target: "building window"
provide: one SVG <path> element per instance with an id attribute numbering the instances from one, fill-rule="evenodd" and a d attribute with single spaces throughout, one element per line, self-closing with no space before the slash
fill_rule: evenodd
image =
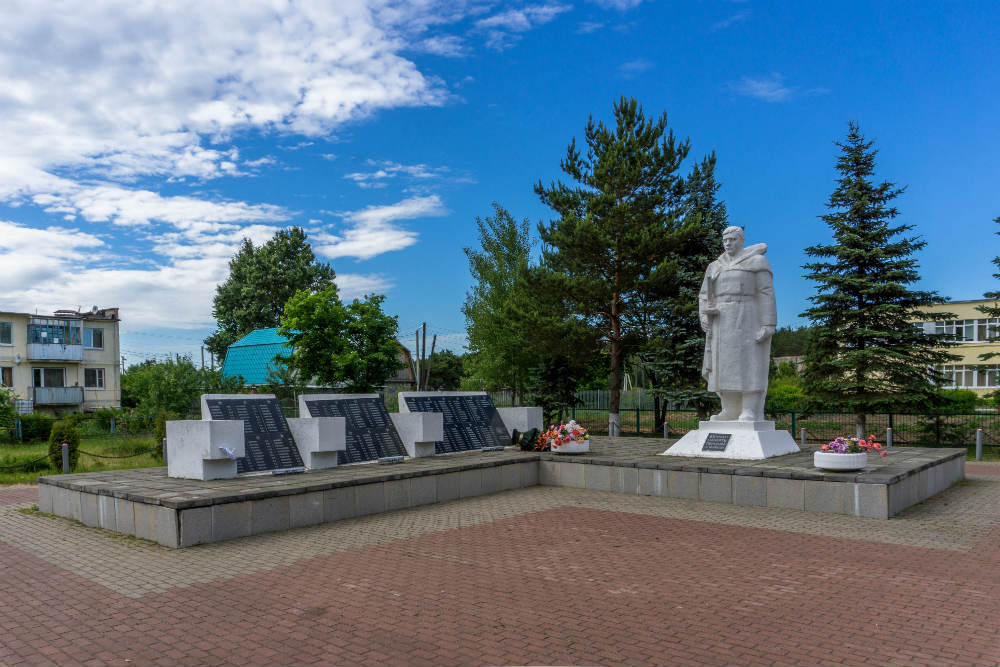
<path id="1" fill-rule="evenodd" d="M 2 367 L 0 370 L 0 386 L 5 387 L 13 387 L 13 367 Z"/>
<path id="2" fill-rule="evenodd" d="M 0 345 L 12 345 L 12 324 L 9 322 L 0 322 Z"/>
<path id="3" fill-rule="evenodd" d="M 65 368 L 33 368 L 33 383 L 34 387 L 65 387 Z"/>
<path id="4" fill-rule="evenodd" d="M 983 319 L 975 319 L 940 321 L 934 322 L 934 333 L 952 336 L 956 342 L 986 342 L 1000 337 L 1000 318 L 985 318 Z"/>
<path id="5" fill-rule="evenodd" d="M 96 349 L 104 349 L 103 336 L 103 328 L 83 328 L 83 343 L 85 348 Z"/>
<path id="6" fill-rule="evenodd" d="M 984 388 L 1000 388 L 1000 366 L 996 365 L 945 365 L 937 368 L 945 377 L 942 387 L 950 389 L 957 388 L 967 389 Z"/>
<path id="7" fill-rule="evenodd" d="M 40 344 L 81 345 L 81 328 L 79 324 L 71 321 L 50 321 L 46 323 L 34 323 L 28 325 L 28 343 Z"/>
<path id="8" fill-rule="evenodd" d="M 105 388 L 104 383 L 104 368 L 86 368 L 84 371 L 84 383 L 85 389 L 93 389 L 102 390 Z"/>

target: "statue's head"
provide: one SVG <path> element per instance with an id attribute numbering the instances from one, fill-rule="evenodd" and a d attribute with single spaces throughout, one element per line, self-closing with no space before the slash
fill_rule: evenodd
<path id="1" fill-rule="evenodd" d="M 745 240 L 744 232 L 742 228 L 737 226 L 730 226 L 725 229 L 722 235 L 723 245 L 726 253 L 732 256 L 739 252 L 743 248 Z"/>

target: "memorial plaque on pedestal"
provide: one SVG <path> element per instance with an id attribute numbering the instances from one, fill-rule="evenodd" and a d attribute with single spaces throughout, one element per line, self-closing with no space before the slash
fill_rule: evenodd
<path id="1" fill-rule="evenodd" d="M 269 396 L 256 397 L 241 395 L 224 396 L 214 395 L 203 399 L 212 420 L 243 420 L 244 424 L 246 457 L 237 458 L 237 474 L 289 468 L 303 467 L 303 462 L 291 434 L 277 398 Z"/>
<path id="2" fill-rule="evenodd" d="M 425 394 L 416 396 L 400 395 L 405 402 L 409 412 L 443 412 L 444 441 L 435 442 L 435 454 L 449 453 L 479 449 L 488 446 L 507 446 L 510 441 L 510 436 L 499 414 L 488 395 L 472 393 L 468 394 Z"/>
<path id="3" fill-rule="evenodd" d="M 701 451 L 716 451 L 721 452 L 725 451 L 728 445 L 731 435 L 730 433 L 708 433 Z"/>
<path id="4" fill-rule="evenodd" d="M 390 418 L 383 401 L 378 395 L 347 395 L 339 396 L 327 394 L 312 397 L 308 395 L 302 396 L 307 407 L 309 417 L 344 417 L 346 422 L 346 450 L 338 453 L 338 464 L 344 464 L 375 460 L 386 457 L 405 456 L 406 450 Z"/>

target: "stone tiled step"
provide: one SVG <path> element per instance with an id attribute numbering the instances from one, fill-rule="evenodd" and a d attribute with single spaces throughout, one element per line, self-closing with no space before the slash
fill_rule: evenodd
<path id="1" fill-rule="evenodd" d="M 592 438 L 592 453 L 571 456 L 515 451 L 466 453 L 414 459 L 394 466 L 359 464 L 284 476 L 253 476 L 209 482 L 168 478 L 163 467 L 43 477 L 39 481 L 39 509 L 105 529 L 149 539 L 169 547 L 184 547 L 514 489 L 538 484 L 623 493 L 844 514 L 884 519 L 945 489 L 964 477 L 965 449 L 894 448 L 886 458 L 873 458 L 864 472 L 828 473 L 812 468 L 812 451 L 760 461 L 736 461 L 658 456 L 670 441 L 642 438 Z"/>

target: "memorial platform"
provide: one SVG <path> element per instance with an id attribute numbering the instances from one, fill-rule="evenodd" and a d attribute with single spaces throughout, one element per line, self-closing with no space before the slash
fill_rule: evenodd
<path id="1" fill-rule="evenodd" d="M 805 510 L 885 519 L 951 486 L 965 475 L 965 448 L 892 448 L 886 457 L 869 457 L 869 466 L 861 472 L 829 473 L 812 467 L 812 450 L 756 461 L 658 456 L 671 441 L 656 438 L 592 437 L 590 453 L 571 455 L 518 451 L 466 452 L 411 459 L 395 464 L 363 463 L 286 475 L 259 474 L 212 481 L 168 478 L 165 467 L 39 477 L 39 509 L 93 526 L 146 539 L 174 548 L 196 545 L 541 484 L 664 497 Z"/>

